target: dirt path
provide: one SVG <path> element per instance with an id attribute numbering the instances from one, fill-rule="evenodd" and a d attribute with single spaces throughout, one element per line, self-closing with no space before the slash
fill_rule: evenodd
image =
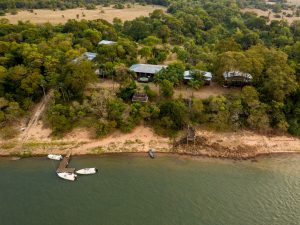
<path id="1" fill-rule="evenodd" d="M 46 94 L 48 95 L 44 96 L 40 103 L 36 106 L 36 108 L 33 112 L 33 114 L 30 120 L 22 134 L 20 136 L 20 144 L 22 145 L 28 140 L 29 134 L 32 128 L 33 128 L 38 125 L 37 124 L 46 107 L 53 95 L 53 90 L 51 90 Z"/>
<path id="2" fill-rule="evenodd" d="M 241 88 L 225 88 L 214 82 L 213 82 L 209 85 L 204 86 L 198 90 L 195 90 L 186 86 L 178 87 L 174 88 L 174 97 L 179 98 L 180 96 L 184 98 L 188 98 L 193 97 L 203 99 L 205 99 L 211 96 L 216 96 L 233 93 L 239 93 L 241 90 Z M 106 89 L 110 91 L 117 90 L 118 86 L 120 85 L 116 82 L 112 82 L 112 80 L 106 79 L 101 79 L 101 81 L 97 83 L 90 85 L 91 90 L 92 89 Z M 147 85 L 154 91 L 158 94 L 159 94 L 159 86 L 153 83 L 154 82 L 146 83 L 147 84 L 143 83 L 136 82 L 137 86 L 140 91 L 143 91 L 144 86 Z"/>

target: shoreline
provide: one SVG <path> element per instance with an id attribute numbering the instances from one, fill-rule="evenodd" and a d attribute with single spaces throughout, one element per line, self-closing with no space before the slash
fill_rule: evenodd
<path id="1" fill-rule="evenodd" d="M 73 156 L 90 156 L 120 154 L 147 154 L 149 149 L 155 149 L 158 155 L 164 154 L 189 156 L 194 157 L 225 158 L 239 160 L 254 159 L 262 155 L 300 154 L 300 139 L 295 137 L 284 135 L 273 135 L 259 134 L 252 131 L 243 130 L 238 132 L 219 132 L 206 130 L 202 128 L 196 129 L 196 138 L 194 143 L 187 144 L 183 133 L 179 136 L 182 138 L 172 139 L 157 135 L 151 128 L 142 125 L 137 127 L 130 133 L 122 133 L 117 131 L 106 137 L 99 139 L 93 139 L 87 129 L 76 129 L 59 139 L 52 139 L 51 134 L 51 130 L 42 127 L 42 125 L 35 126 L 27 133 L 28 139 L 22 144 L 22 135 L 11 140 L 0 140 L 0 157 L 34 157 L 45 156 L 49 154 L 57 154 L 64 155 L 71 151 Z"/>
<path id="2" fill-rule="evenodd" d="M 282 156 L 295 155 L 299 155 L 300 153 L 299 151 L 283 151 L 279 152 L 268 152 L 270 153 L 265 152 L 257 153 L 256 155 L 247 157 L 228 157 L 214 156 L 206 154 L 195 154 L 187 152 L 156 152 L 156 157 L 163 156 L 177 156 L 181 157 L 198 158 L 215 159 L 226 160 L 243 161 L 252 160 L 256 160 L 257 158 L 269 156 L 271 157 L 274 156 Z M 96 154 L 92 153 L 78 154 L 72 154 L 72 157 L 80 158 L 82 157 L 113 156 L 127 156 L 125 155 L 132 156 L 139 156 L 144 155 L 142 156 L 148 157 L 148 152 L 144 152 L 138 151 L 140 152 L 108 152 Z M 6 155 L 0 154 L 0 158 L 9 159 L 13 161 L 15 160 L 19 160 L 29 158 L 43 158 L 47 156 L 47 154 L 36 154 L 28 156 L 23 156 Z"/>

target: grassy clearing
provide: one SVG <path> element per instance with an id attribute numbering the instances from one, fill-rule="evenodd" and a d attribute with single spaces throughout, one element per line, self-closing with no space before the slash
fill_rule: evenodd
<path id="1" fill-rule="evenodd" d="M 63 142 L 59 141 L 47 142 L 40 142 L 32 141 L 30 142 L 24 143 L 23 148 L 23 149 L 28 150 L 38 149 L 41 148 L 49 150 L 50 149 L 60 149 L 62 150 L 67 149 L 76 144 L 73 142 Z"/>
<path id="2" fill-rule="evenodd" d="M 87 10 L 83 8 L 79 8 L 64 10 L 65 11 L 57 10 L 56 11 L 45 9 L 36 9 L 31 12 L 27 10 L 20 11 L 15 15 L 7 14 L 1 18 L 7 18 L 11 23 L 16 24 L 20 21 L 29 21 L 35 24 L 47 23 L 48 22 L 52 24 L 66 23 L 69 19 L 82 20 L 82 19 L 89 20 L 103 19 L 109 21 L 107 22 L 112 22 L 114 18 L 119 18 L 124 21 L 128 20 L 132 20 L 140 16 L 147 16 L 156 9 L 161 9 L 165 11 L 166 9 L 165 7 L 148 5 L 144 6 L 140 5 L 134 5 L 130 8 L 120 9 L 116 9 L 112 7 L 103 7 L 97 6 L 97 8 L 93 10 Z"/>
<path id="3" fill-rule="evenodd" d="M 26 150 L 19 152 L 20 151 L 15 151 L 10 153 L 10 156 L 12 156 L 24 158 L 32 157 L 32 151 L 28 150 Z"/>
<path id="4" fill-rule="evenodd" d="M 10 149 L 14 148 L 17 144 L 16 142 L 4 142 L 6 143 L 2 143 L 0 146 L 0 150 L 3 149 L 7 150 Z"/>
<path id="5" fill-rule="evenodd" d="M 300 5 L 300 0 L 288 0 L 287 2 L 293 5 Z"/>
<path id="6" fill-rule="evenodd" d="M 8 127 L 5 127 L 1 129 L 0 130 L 0 137 L 5 140 L 13 139 L 14 138 L 18 136 L 19 132 L 16 128 L 11 126 L 6 126 Z"/>
<path id="7" fill-rule="evenodd" d="M 100 154 L 105 152 L 103 147 L 101 146 L 94 148 L 89 151 L 93 154 Z"/>

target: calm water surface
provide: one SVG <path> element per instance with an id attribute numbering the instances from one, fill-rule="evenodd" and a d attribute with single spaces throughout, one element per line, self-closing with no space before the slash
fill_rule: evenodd
<path id="1" fill-rule="evenodd" d="M 73 158 L 71 165 L 77 168 L 95 166 L 101 170 L 97 175 L 80 177 L 77 182 L 70 182 L 59 179 L 54 172 L 58 163 L 42 158 L 26 159 L 18 161 L 10 161 L 6 159 L 0 159 L 0 225 L 118 225 L 188 225 L 192 224 L 213 225 L 287 225 L 300 224 L 300 156 L 292 155 L 268 158 L 260 158 L 257 163 L 245 162 L 234 162 L 230 160 L 196 159 L 173 156 L 160 157 L 153 160 L 139 156 L 112 156 Z"/>

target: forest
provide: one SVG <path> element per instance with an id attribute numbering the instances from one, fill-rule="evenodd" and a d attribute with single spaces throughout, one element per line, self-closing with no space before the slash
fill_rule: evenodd
<path id="1" fill-rule="evenodd" d="M 97 137 L 108 135 L 116 129 L 129 133 L 136 125 L 143 124 L 153 127 L 158 134 L 173 136 L 176 132 L 185 128 L 188 124 L 199 125 L 218 130 L 229 130 L 250 129 L 260 132 L 288 132 L 293 135 L 300 135 L 300 21 L 295 21 L 290 25 L 285 21 L 270 21 L 265 17 L 259 17 L 253 13 L 240 11 L 242 4 L 253 4 L 254 1 L 216 0 L 200 0 L 194 1 L 180 0 L 168 2 L 167 14 L 160 10 L 156 10 L 147 17 L 140 17 L 132 21 L 124 22 L 116 18 L 112 25 L 104 20 L 86 21 L 69 20 L 66 24 L 54 25 L 49 24 L 37 25 L 21 22 L 16 25 L 9 24 L 8 20 L 0 19 L 0 124 L 2 130 L 12 130 L 19 120 L 30 113 L 33 107 L 50 90 L 54 90 L 54 98 L 48 108 L 44 120 L 45 124 L 53 129 L 53 135 L 61 135 L 77 127 L 86 127 L 91 129 Z M 213 72 L 213 81 L 222 85 L 222 74 L 231 69 L 239 70 L 254 76 L 252 85 L 241 87 L 240 92 L 201 99 L 192 97 L 192 104 L 187 104 L 187 100 L 181 97 L 174 97 L 174 88 L 186 85 L 183 81 L 183 71 L 197 69 Z M 170 63 L 168 67 L 155 75 L 154 82 L 159 88 L 159 94 L 150 88 L 146 83 L 142 88 L 137 86 L 136 75 L 128 69 L 133 63 L 138 63 L 141 59 L 150 64 L 164 64 L 168 54 L 176 54 L 176 61 Z M 99 82 L 99 79 L 112 79 L 119 84 L 119 88 L 114 92 L 105 89 L 97 90 L 90 88 L 89 84 Z M 132 94 L 143 91 L 150 97 L 147 103 L 131 102 Z M 86 51 L 98 53 L 93 61 L 85 60 L 73 61 Z M 195 79 L 187 85 L 195 89 L 202 89 L 203 81 Z M 115 45 L 97 45 L 101 39 L 116 41 Z M 15 6 L 21 8 L 20 3 L 25 1 L 17 0 Z M 0 8 L 6 8 L 2 0 Z M 98 68 L 101 74 L 94 74 Z M 38 0 L 30 2 L 50 2 Z M 89 1 L 96 4 L 99 1 Z M 65 1 L 50 1 L 57 3 Z M 73 1 L 77 4 L 82 1 Z"/>

